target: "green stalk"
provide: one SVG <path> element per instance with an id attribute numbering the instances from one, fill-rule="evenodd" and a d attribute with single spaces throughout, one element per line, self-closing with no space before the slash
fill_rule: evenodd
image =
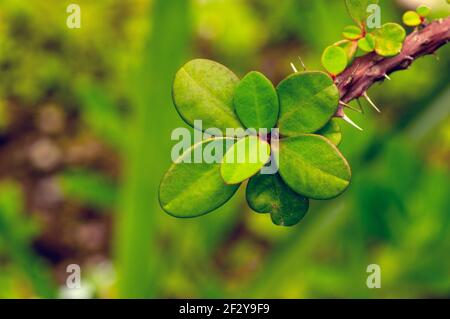
<path id="1" fill-rule="evenodd" d="M 189 0 L 155 0 L 151 12 L 151 28 L 144 51 L 142 63 L 132 75 L 130 83 L 130 92 L 135 107 L 127 139 L 128 143 L 124 158 L 125 162 L 123 187 L 121 191 L 121 203 L 117 227 L 116 247 L 118 274 L 118 298 L 143 298 L 154 297 L 158 290 L 158 255 L 155 244 L 157 227 L 156 218 L 160 211 L 158 207 L 158 186 L 167 162 L 170 151 L 167 141 L 170 137 L 171 125 L 177 122 L 177 115 L 171 107 L 171 84 L 176 71 L 184 61 L 189 42 L 190 27 L 189 12 Z"/>

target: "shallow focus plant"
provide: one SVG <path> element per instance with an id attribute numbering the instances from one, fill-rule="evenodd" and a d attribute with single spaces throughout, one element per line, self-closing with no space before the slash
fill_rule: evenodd
<path id="1" fill-rule="evenodd" d="M 292 63 L 294 74 L 289 75 L 276 86 L 260 72 L 252 71 L 240 79 L 228 68 L 212 60 L 196 59 L 188 62 L 176 73 L 172 92 L 174 105 L 184 121 L 196 130 L 204 130 L 204 139 L 185 150 L 174 162 L 163 178 L 159 190 L 160 205 L 169 215 L 182 218 L 201 216 L 214 210 L 228 201 L 235 193 L 241 184 L 246 182 L 246 197 L 249 207 L 256 212 L 270 214 L 272 222 L 277 225 L 290 226 L 297 224 L 307 213 L 310 200 L 329 200 L 342 194 L 350 186 L 351 172 L 349 164 L 338 148 L 342 138 L 338 120 L 340 118 L 357 127 L 345 114 L 344 108 L 353 108 L 345 102 L 363 95 L 375 109 L 379 110 L 363 90 L 353 98 L 343 97 L 342 87 L 352 82 L 354 73 L 344 77 L 345 83 L 339 76 L 349 70 L 356 58 L 371 53 L 376 62 L 396 56 L 402 51 L 407 32 L 401 25 L 394 23 L 377 24 L 376 13 L 373 18 L 370 13 L 377 8 L 378 0 L 345 0 L 347 9 L 355 24 L 344 27 L 343 39 L 324 49 L 321 59 L 326 72 L 304 70 L 300 73 Z M 430 10 L 421 5 L 416 12 L 404 14 L 404 23 L 411 26 L 423 25 Z M 405 61 L 399 60 L 397 69 L 405 68 L 415 59 L 411 56 L 406 56 Z M 369 81 L 379 81 L 379 77 L 389 79 L 387 73 L 397 70 L 395 66 L 384 73 L 377 74 Z M 215 160 L 198 161 L 199 157 L 206 155 Z M 418 52 L 417 57 L 431 52 Z M 202 121 L 201 128 L 197 127 L 196 121 Z"/>
<path id="2" fill-rule="evenodd" d="M 203 59 L 197 59 L 189 62 L 178 71 L 174 81 L 173 98 L 179 114 L 190 125 L 200 118 L 206 128 L 249 128 L 265 132 L 273 128 L 278 128 L 279 136 L 255 134 L 246 134 L 242 136 L 229 136 L 211 137 L 191 147 L 172 166 L 166 174 L 160 186 L 160 202 L 164 210 L 175 217 L 193 217 L 209 213 L 229 200 L 244 181 L 249 180 L 246 190 L 249 207 L 260 213 L 270 213 L 273 223 L 280 225 L 294 225 L 302 219 L 309 207 L 309 199 L 330 199 L 344 192 L 350 182 L 351 174 L 349 165 L 337 147 L 341 139 L 339 126 L 333 118 L 339 102 L 339 93 L 331 78 L 323 72 L 303 72 L 290 75 L 276 87 L 260 72 L 250 72 L 241 80 L 231 71 L 219 63 Z M 194 163 L 195 152 L 201 150 L 201 154 L 218 147 L 224 149 L 214 163 Z M 271 154 L 279 170 L 274 174 L 260 174 L 261 169 L 271 160 Z M 244 150 L 242 162 L 233 158 L 239 149 Z M 251 161 L 252 155 L 259 160 Z"/>

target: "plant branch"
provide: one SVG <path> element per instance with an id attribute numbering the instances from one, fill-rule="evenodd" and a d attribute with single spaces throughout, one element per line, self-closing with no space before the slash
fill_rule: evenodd
<path id="1" fill-rule="evenodd" d="M 369 88 L 376 82 L 385 80 L 386 76 L 396 71 L 407 69 L 417 59 L 426 55 L 432 54 L 438 49 L 450 41 L 450 17 L 429 23 L 421 29 L 413 32 L 405 39 L 401 53 L 393 57 L 385 58 L 373 53 L 358 58 L 342 73 L 336 77 L 335 82 L 340 91 L 341 101 L 347 103 L 364 95 Z M 343 111 L 341 105 L 336 115 L 342 117 Z"/>

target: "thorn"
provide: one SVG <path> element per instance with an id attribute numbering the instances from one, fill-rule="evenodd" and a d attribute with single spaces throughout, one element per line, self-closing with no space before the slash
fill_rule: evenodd
<path id="1" fill-rule="evenodd" d="M 356 128 L 361 131 L 363 131 L 363 129 L 352 121 L 351 119 L 344 114 L 342 118 L 345 121 Z"/>
<path id="2" fill-rule="evenodd" d="M 407 60 L 414 61 L 414 58 L 412 56 L 408 55 L 406 57 Z"/>
<path id="3" fill-rule="evenodd" d="M 300 56 L 298 56 L 298 60 L 299 59 L 303 69 L 305 72 L 307 70 L 306 66 Z"/>
<path id="4" fill-rule="evenodd" d="M 365 114 L 364 113 L 364 109 L 361 103 L 360 99 L 356 99 L 357 102 L 361 110 L 361 113 Z"/>
<path id="5" fill-rule="evenodd" d="M 350 77 L 352 78 L 353 81 L 353 77 L 359 69 L 361 63 L 359 60 L 358 63 L 354 69 Z"/>
<path id="6" fill-rule="evenodd" d="M 367 92 L 364 92 L 363 96 L 365 97 L 365 98 L 378 113 L 381 113 L 380 109 L 376 106 L 367 94 Z"/>
<path id="7" fill-rule="evenodd" d="M 384 74 L 384 76 L 387 80 L 391 81 L 391 78 L 386 74 Z"/>
<path id="8" fill-rule="evenodd" d="M 291 62 L 291 65 L 290 63 L 292 70 L 293 68 L 294 73 L 298 73 L 298 71 L 295 65 Z"/>
<path id="9" fill-rule="evenodd" d="M 344 83 L 345 83 L 344 86 L 346 86 L 350 84 L 353 80 L 353 77 L 351 76 L 347 78 Z"/>
<path id="10" fill-rule="evenodd" d="M 344 116 L 345 116 L 345 114 L 342 106 L 340 105 L 339 105 L 334 116 L 334 117 L 341 118 Z"/>
<path id="11" fill-rule="evenodd" d="M 348 108 L 352 110 L 357 112 L 362 113 L 362 111 L 361 110 L 354 107 L 342 101 L 339 101 L 339 104 Z"/>

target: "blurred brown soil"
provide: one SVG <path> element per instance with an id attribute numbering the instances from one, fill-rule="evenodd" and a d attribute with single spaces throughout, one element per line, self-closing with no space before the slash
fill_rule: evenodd
<path id="1" fill-rule="evenodd" d="M 41 231 L 33 244 L 34 251 L 53 266 L 55 277 L 62 283 L 66 276 L 65 269 L 68 264 L 75 263 L 82 265 L 97 263 L 108 258 L 110 254 L 110 242 L 112 227 L 111 212 L 100 211 L 64 197 L 58 182 L 58 174 L 68 168 L 87 168 L 97 170 L 116 179 L 119 174 L 120 166 L 118 155 L 94 136 L 89 133 L 80 121 L 76 112 L 66 109 L 55 103 L 50 102 L 35 106 L 23 106 L 14 101 L 7 101 L 6 106 L 7 123 L 0 131 L 0 179 L 17 181 L 21 186 L 24 194 L 25 214 L 38 222 Z"/>

